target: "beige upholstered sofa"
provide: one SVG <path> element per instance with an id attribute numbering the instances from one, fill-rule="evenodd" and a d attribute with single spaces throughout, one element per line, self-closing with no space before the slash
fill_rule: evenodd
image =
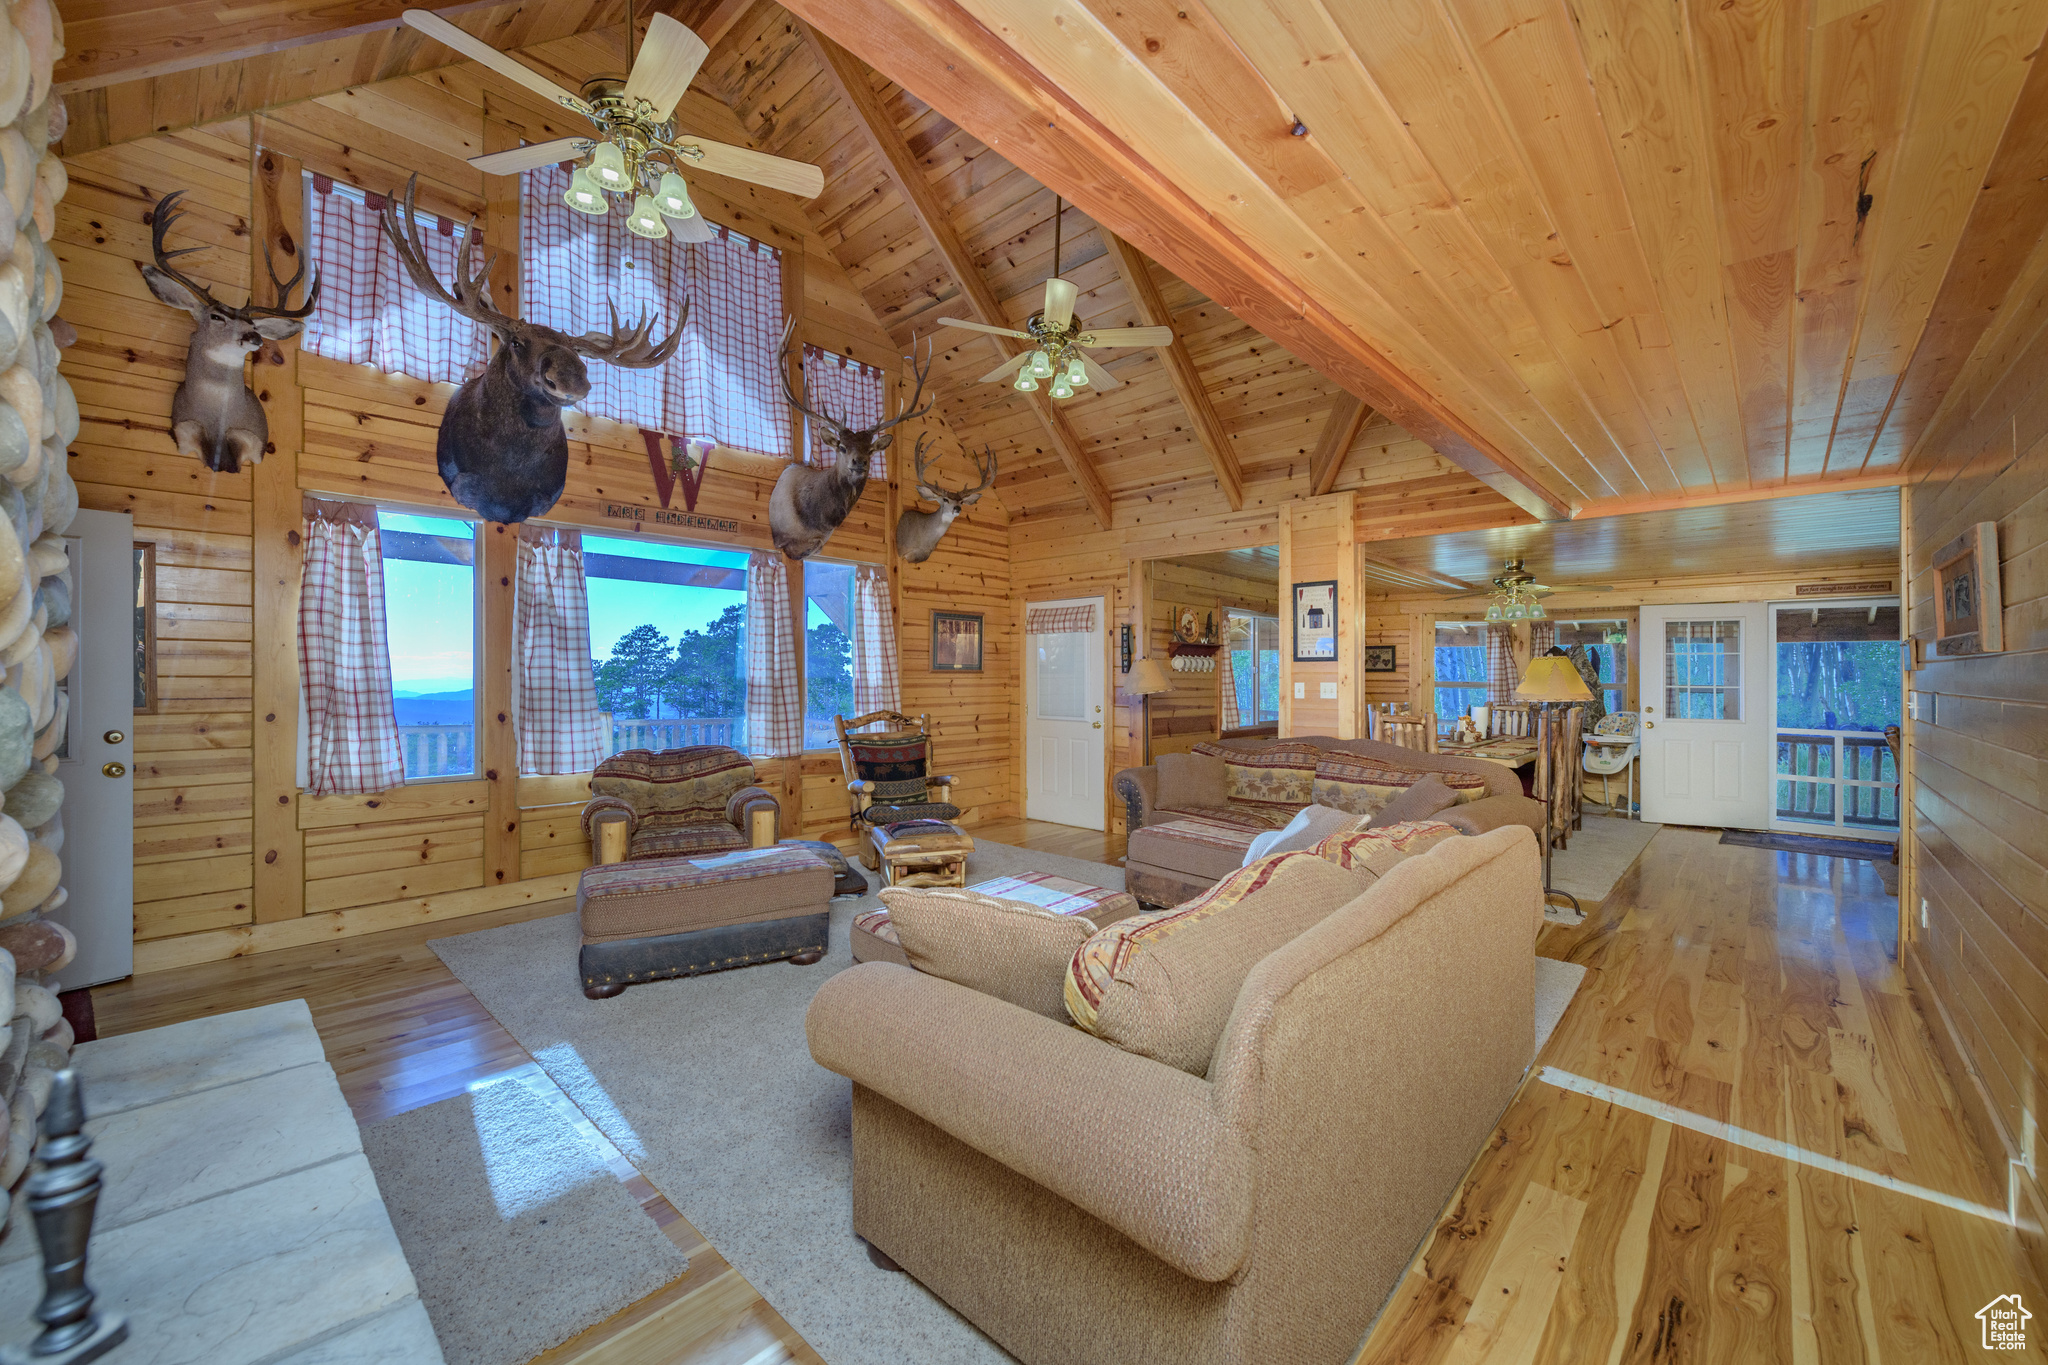
<path id="1" fill-rule="evenodd" d="M 1162 804 L 1158 764 L 1119 771 L 1113 787 L 1126 803 L 1128 842 L 1126 863 L 1127 889 L 1148 905 L 1171 906 L 1191 898 L 1240 865 L 1253 838 L 1265 830 L 1286 824 L 1307 802 L 1237 801 L 1192 805 Z M 1519 776 L 1509 767 L 1479 759 L 1428 753 L 1370 740 L 1306 736 L 1278 740 L 1267 738 L 1230 739 L 1202 746 L 1200 750 L 1252 754 L 1281 749 L 1305 749 L 1340 758 L 1355 758 L 1390 770 L 1463 776 L 1460 805 L 1429 815 L 1471 835 L 1511 825 L 1539 831 L 1543 824 L 1543 804 L 1524 795 Z"/>
<path id="2" fill-rule="evenodd" d="M 894 962 L 863 962 L 825 984 L 805 1023 L 814 1058 L 853 1082 L 853 1230 L 1028 1365 L 1340 1364 L 1348 1358 L 1506 1106 L 1532 1058 L 1534 933 L 1541 914 L 1535 838 L 1518 828 L 1447 840 L 1398 866 L 1251 966 L 1203 1076 L 1120 1048 L 1042 1014 Z"/>

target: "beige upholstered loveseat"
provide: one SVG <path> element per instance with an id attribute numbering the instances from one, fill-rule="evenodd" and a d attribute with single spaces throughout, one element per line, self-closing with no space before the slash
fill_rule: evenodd
<path id="1" fill-rule="evenodd" d="M 1340 1364 L 1348 1358 L 1512 1096 L 1533 1054 L 1533 939 L 1541 911 L 1535 837 L 1519 828 L 1448 840 L 1402 864 L 1252 966 L 1203 1076 L 1127 1051 L 1052 1018 L 897 963 L 865 962 L 839 974 L 816 995 L 805 1025 L 815 1059 L 853 1081 L 853 1229 L 1027 1365 Z"/>

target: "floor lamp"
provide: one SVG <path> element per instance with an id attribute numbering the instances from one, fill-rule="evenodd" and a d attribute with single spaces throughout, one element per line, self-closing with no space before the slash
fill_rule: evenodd
<path id="1" fill-rule="evenodd" d="M 1126 678 L 1123 690 L 1128 694 L 1141 698 L 1141 722 L 1143 738 L 1142 763 L 1151 764 L 1150 750 L 1149 696 L 1173 690 L 1173 682 L 1159 662 L 1150 656 L 1136 660 Z"/>
<path id="2" fill-rule="evenodd" d="M 1554 796 L 1559 780 L 1559 756 L 1553 753 L 1553 713 L 1561 706 L 1591 701 L 1593 696 L 1568 655 L 1542 655 L 1531 660 L 1514 694 L 1518 700 L 1536 703 L 1540 708 L 1539 746 L 1544 761 L 1538 766 L 1545 779 L 1543 797 L 1545 816 L 1542 844 L 1543 887 L 1546 903 L 1559 895 L 1571 901 L 1572 908 L 1583 916 L 1583 908 L 1573 894 L 1552 889 L 1551 880 Z M 1569 765 L 1575 775 L 1577 764 Z"/>

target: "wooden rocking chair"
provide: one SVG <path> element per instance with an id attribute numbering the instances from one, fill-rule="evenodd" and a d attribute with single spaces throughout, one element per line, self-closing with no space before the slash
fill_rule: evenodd
<path id="1" fill-rule="evenodd" d="M 949 775 L 930 775 L 931 743 L 929 714 L 912 717 L 894 711 L 877 711 L 856 717 L 834 716 L 834 723 L 850 800 L 850 826 L 855 836 L 865 841 L 869 828 L 917 819 L 955 821 L 962 812 L 951 800 L 951 788 L 956 779 Z M 880 722 L 885 728 L 874 732 L 854 733 Z"/>

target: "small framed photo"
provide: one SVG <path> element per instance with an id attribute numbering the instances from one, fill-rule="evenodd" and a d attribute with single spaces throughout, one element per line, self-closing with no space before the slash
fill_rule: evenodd
<path id="1" fill-rule="evenodd" d="M 1199 608 L 1192 606 L 1182 606 L 1177 609 L 1175 638 L 1182 643 L 1195 643 L 1202 642 L 1204 638 L 1201 613 Z"/>
<path id="2" fill-rule="evenodd" d="M 1932 559 L 1938 583 L 1935 595 L 1936 626 L 1933 654 L 1947 658 L 2002 652 L 2002 608 L 1996 522 L 1980 522 L 1943 547 Z"/>
<path id="3" fill-rule="evenodd" d="M 1396 646 L 1391 644 L 1385 645 L 1367 645 L 1362 647 L 1361 656 L 1361 671 L 1368 673 L 1391 673 L 1397 671 L 1396 656 Z"/>
<path id="4" fill-rule="evenodd" d="M 1297 662 L 1334 662 L 1337 657 L 1337 580 L 1293 583 L 1292 590 L 1294 635 L 1293 660 Z"/>
<path id="5" fill-rule="evenodd" d="M 981 614 L 959 613 L 934 610 L 932 614 L 931 641 L 931 671 L 983 671 L 984 618 Z"/>

